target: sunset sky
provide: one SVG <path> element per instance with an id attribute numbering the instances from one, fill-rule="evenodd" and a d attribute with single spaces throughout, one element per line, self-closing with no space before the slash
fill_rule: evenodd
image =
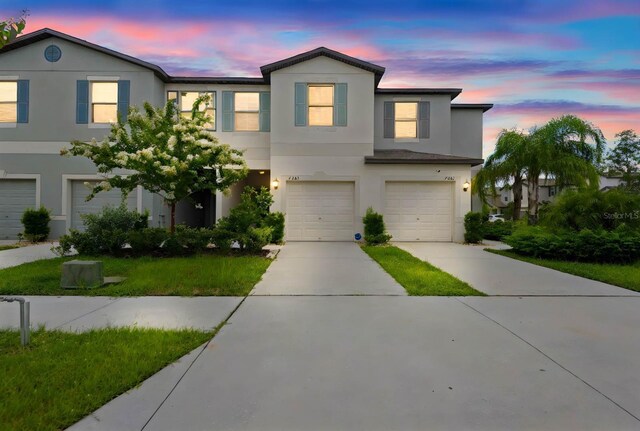
<path id="1" fill-rule="evenodd" d="M 100 0 L 99 4 L 84 0 L 0 0 L 0 17 L 18 16 L 20 9 L 29 8 L 27 32 L 49 27 L 157 64 L 173 75 L 208 76 L 260 76 L 259 66 L 323 45 L 387 68 L 380 87 L 460 87 L 464 90 L 455 102 L 494 103 L 495 107 L 485 115 L 485 155 L 491 152 L 497 134 L 501 128 L 528 128 L 561 114 L 572 113 L 594 122 L 611 142 L 616 132 L 630 128 L 640 132 L 640 0 L 591 1 L 567 0 L 403 1 L 234 1 Z"/>

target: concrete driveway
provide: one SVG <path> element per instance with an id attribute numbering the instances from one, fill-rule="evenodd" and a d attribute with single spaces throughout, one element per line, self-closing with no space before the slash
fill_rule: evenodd
<path id="1" fill-rule="evenodd" d="M 37 260 L 53 258 L 57 256 L 51 251 L 51 247 L 59 245 L 56 243 L 44 243 L 42 244 L 30 245 L 14 249 L 0 251 L 0 269 L 10 267 Z"/>
<path id="2" fill-rule="evenodd" d="M 72 428 L 76 430 L 140 429 L 157 431 L 170 430 L 516 430 L 635 430 L 640 428 L 640 399 L 638 370 L 640 366 L 639 298 L 525 298 L 347 297 L 253 297 L 247 299 L 213 341 L 122 397 L 117 398 Z"/>
<path id="3" fill-rule="evenodd" d="M 406 291 L 374 261 L 354 242 L 291 242 L 286 244 L 254 289 L 251 295 L 406 295 Z"/>
<path id="4" fill-rule="evenodd" d="M 626 289 L 572 275 L 484 251 L 485 247 L 464 245 L 453 243 L 395 243 L 399 247 L 468 283 L 475 288 L 489 295 L 540 296 L 640 296 L 640 293 Z"/>

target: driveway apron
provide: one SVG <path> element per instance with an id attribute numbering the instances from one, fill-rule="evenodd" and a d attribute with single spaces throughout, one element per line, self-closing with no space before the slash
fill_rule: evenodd
<path id="1" fill-rule="evenodd" d="M 262 281 L 256 285 L 252 295 L 406 295 L 405 290 L 374 261 L 353 242 L 292 242 L 286 244 L 264 275 Z"/>

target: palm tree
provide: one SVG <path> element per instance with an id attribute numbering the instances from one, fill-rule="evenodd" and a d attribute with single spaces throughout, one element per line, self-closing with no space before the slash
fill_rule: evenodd
<path id="1" fill-rule="evenodd" d="M 503 129 L 498 137 L 495 150 L 485 161 L 484 165 L 474 178 L 472 189 L 486 203 L 489 192 L 494 198 L 497 194 L 496 185 L 503 184 L 507 186 L 513 181 L 511 186 L 514 198 L 513 220 L 518 220 L 520 216 L 523 184 L 527 169 L 526 162 L 527 146 L 529 137 L 520 131 Z"/>
<path id="2" fill-rule="evenodd" d="M 566 115 L 552 120 L 540 128 L 533 129 L 530 133 L 525 153 L 528 182 L 528 200 L 529 220 L 531 224 L 537 223 L 538 214 L 539 188 L 538 180 L 541 176 L 554 178 L 558 187 L 562 188 L 568 186 L 584 187 L 585 186 L 598 187 L 599 181 L 597 166 L 601 161 L 605 146 L 605 139 L 600 129 L 588 122 L 572 115 Z"/>

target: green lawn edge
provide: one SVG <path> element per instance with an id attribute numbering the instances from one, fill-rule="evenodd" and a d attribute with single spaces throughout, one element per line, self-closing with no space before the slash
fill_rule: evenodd
<path id="1" fill-rule="evenodd" d="M 98 329 L 81 333 L 71 333 L 41 329 L 32 332 L 31 344 L 25 348 L 19 344 L 19 332 L 14 330 L 0 330 L 0 393 L 0 429 L 10 431 L 41 430 L 45 431 L 65 429 L 93 412 L 116 397 L 135 387 L 162 369 L 203 345 L 215 336 L 222 324 L 217 329 L 208 332 L 189 329 L 171 330 L 128 328 L 116 328 Z"/>
<path id="2" fill-rule="evenodd" d="M 395 246 L 365 246 L 361 248 L 404 288 L 410 296 L 485 296 L 487 295 L 475 289 L 468 284 L 432 265 Z"/>
<path id="3" fill-rule="evenodd" d="M 537 258 L 520 255 L 513 251 L 509 250 L 499 250 L 486 248 L 485 251 L 518 260 L 570 274 L 593 280 L 602 282 L 624 288 L 630 290 L 640 292 L 640 261 L 633 264 L 607 264 L 567 261 L 558 261 L 554 260 Z"/>
<path id="4" fill-rule="evenodd" d="M 104 256 L 96 257 L 65 257 L 39 260 L 0 270 L 0 295 L 94 296 L 125 297 L 152 296 L 246 296 L 261 279 L 272 260 L 262 256 L 232 256 L 212 254 L 184 257 L 162 258 L 157 257 L 117 258 Z M 123 276 L 127 279 L 120 283 L 93 289 L 60 289 L 61 263 L 72 259 L 89 260 L 99 260 L 103 262 L 105 276 Z"/>

